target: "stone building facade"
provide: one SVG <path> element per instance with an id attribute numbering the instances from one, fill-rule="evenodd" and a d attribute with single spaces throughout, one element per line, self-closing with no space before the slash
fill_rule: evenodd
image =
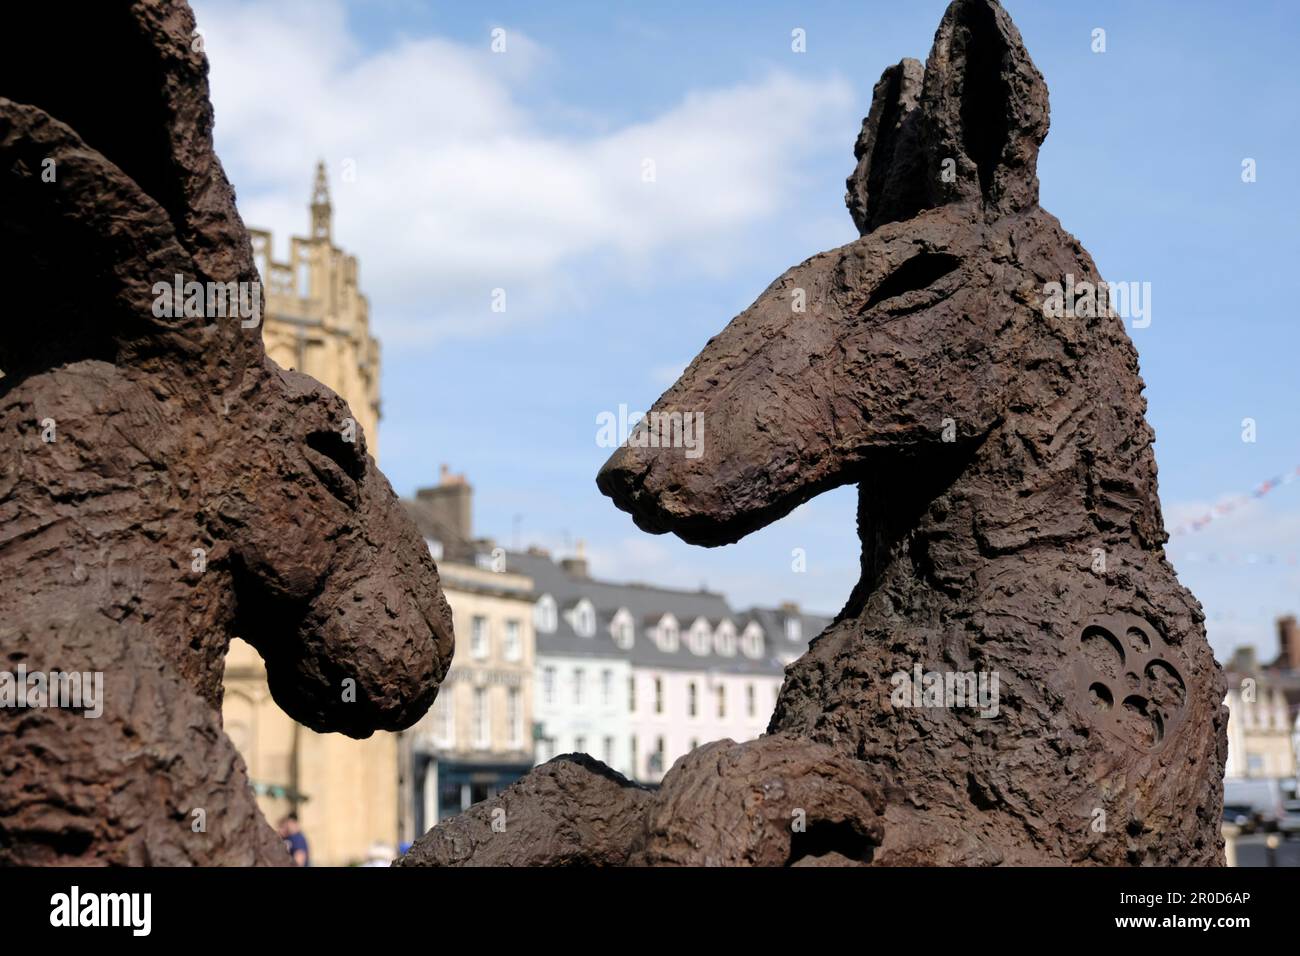
<path id="1" fill-rule="evenodd" d="M 296 812 L 311 848 L 313 864 L 342 865 L 373 858 L 379 846 L 395 851 L 399 837 L 399 748 L 397 735 L 382 732 L 362 741 L 336 734 L 318 735 L 285 716 L 269 695 L 262 658 L 244 641 L 234 640 L 227 656 L 223 713 L 224 727 L 244 758 L 262 811 L 273 823 L 289 812 Z M 310 236 L 291 238 L 287 263 L 273 260 L 270 232 L 250 228 L 263 286 L 263 333 L 268 355 L 283 367 L 306 372 L 347 400 L 376 459 L 379 415 L 379 345 L 370 333 L 367 300 L 359 291 L 357 259 L 332 244 L 332 212 L 323 163 L 318 167 L 310 209 Z"/>
<path id="2" fill-rule="evenodd" d="M 457 644 L 452 665 L 431 710 L 412 728 L 401 735 L 402 839 L 415 839 L 439 821 L 494 797 L 534 765 L 533 735 L 535 643 L 533 623 L 534 585 L 528 576 L 506 568 L 501 551 L 494 556 L 490 542 L 472 542 L 471 488 L 463 476 L 453 475 L 444 467 L 439 485 L 421 490 L 404 504 L 437 560 L 442 588 L 452 611 Z"/>

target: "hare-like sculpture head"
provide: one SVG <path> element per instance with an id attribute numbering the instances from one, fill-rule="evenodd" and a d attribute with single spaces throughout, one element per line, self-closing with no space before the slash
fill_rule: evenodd
<path id="1" fill-rule="evenodd" d="M 315 730 L 361 736 L 411 725 L 431 704 L 453 654 L 450 617 L 430 554 L 371 457 L 344 401 L 308 377 L 280 369 L 265 357 L 257 312 L 232 307 L 261 299 L 250 243 L 213 147 L 206 60 L 189 9 L 182 1 L 89 4 L 70 25 L 53 6 L 25 5 L 12 11 L 0 42 L 0 279 L 8 306 L 0 322 L 0 416 L 6 428 L 0 511 L 11 533 L 0 546 L 8 586 L 6 624 L 34 633 L 65 630 L 88 611 L 145 629 L 188 683 L 215 705 L 229 636 L 243 636 L 264 656 L 272 692 L 284 711 Z"/>
<path id="2" fill-rule="evenodd" d="M 859 164 L 849 180 L 848 204 L 862 238 L 806 260 L 776 279 L 753 304 L 714 337 L 650 412 L 702 415 L 703 455 L 662 447 L 664 436 L 616 451 L 598 475 L 599 488 L 649 532 L 674 532 L 688 542 L 709 545 L 733 542 L 831 487 L 861 480 L 872 471 L 906 472 L 987 436 L 1031 389 L 1024 377 L 1053 374 L 1024 361 L 1025 342 L 1050 335 L 1037 305 L 1044 279 L 1058 278 L 1070 268 L 1070 248 L 1054 248 L 1030 227 L 1050 218 L 1038 208 L 1037 154 L 1048 128 L 1047 89 L 1008 15 L 993 0 L 957 0 L 946 10 L 926 66 L 908 58 L 884 71 L 856 148 Z M 1028 236 L 1038 248 L 1017 247 Z"/>

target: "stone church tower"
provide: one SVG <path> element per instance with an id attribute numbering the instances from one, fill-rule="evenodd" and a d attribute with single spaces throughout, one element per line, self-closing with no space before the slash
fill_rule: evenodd
<path id="1" fill-rule="evenodd" d="M 317 166 L 310 208 L 310 236 L 291 236 L 288 262 L 275 262 L 270 231 L 249 228 L 264 287 L 264 338 L 267 354 L 281 366 L 306 373 L 340 394 L 349 404 L 366 437 L 368 449 L 378 461 L 379 381 L 380 364 L 379 344 L 370 332 L 367 298 L 358 289 L 358 261 L 335 245 L 332 236 L 332 211 L 324 162 Z"/>

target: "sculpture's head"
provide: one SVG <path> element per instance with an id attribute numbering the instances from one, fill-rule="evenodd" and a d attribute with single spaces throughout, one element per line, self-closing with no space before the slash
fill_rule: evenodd
<path id="1" fill-rule="evenodd" d="M 733 542 L 831 487 L 860 480 L 872 470 L 906 471 L 969 447 L 1004 419 L 1028 364 L 1008 350 L 1027 339 L 1026 326 L 1043 323 L 1040 288 L 1056 269 L 1046 251 L 1015 247 L 1017 226 L 1038 211 L 1037 153 L 1048 127 L 1047 89 L 1008 16 L 993 0 L 955 0 L 942 20 L 926 67 L 910 59 L 884 71 L 856 150 L 860 163 L 849 180 L 848 204 L 863 237 L 791 268 L 711 341 L 651 410 L 650 428 L 611 457 L 598 476 L 599 488 L 649 532 L 673 532 L 689 542 L 710 545 Z M 667 446 L 654 427 L 654 413 L 682 413 L 703 426 L 702 450 Z"/>
<path id="2" fill-rule="evenodd" d="M 427 549 L 365 447 L 365 440 L 342 399 L 304 375 L 281 370 L 265 358 L 260 329 L 260 287 L 248 237 L 212 145 L 205 58 L 184 2 L 94 4 L 71 31 L 53 8 L 30 4 L 17 11 L 0 39 L 0 277 L 8 302 L 0 327 L 0 411 L 23 435 L 2 498 L 14 503 L 29 494 L 42 520 L 77 528 L 68 566 L 115 560 L 131 573 L 86 578 L 77 601 L 120 603 L 153 627 L 184 675 L 210 696 L 229 633 L 248 639 L 265 658 L 271 690 L 287 713 L 314 729 L 358 736 L 411 725 L 430 705 L 453 654 L 450 616 Z M 48 63 L 77 61 L 77 70 L 25 70 L 45 54 Z M 58 444 L 40 444 L 40 421 L 56 422 Z M 191 567 L 191 554 L 206 555 L 207 568 Z"/>

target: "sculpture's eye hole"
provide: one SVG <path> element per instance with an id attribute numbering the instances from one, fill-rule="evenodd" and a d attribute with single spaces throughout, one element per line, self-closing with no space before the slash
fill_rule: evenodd
<path id="1" fill-rule="evenodd" d="M 961 261 L 958 257 L 947 253 L 920 253 L 907 260 L 875 287 L 862 311 L 868 310 L 880 303 L 914 291 L 925 289 L 944 276 L 957 269 Z"/>
<path id="2" fill-rule="evenodd" d="M 317 431 L 309 434 L 306 440 L 308 446 L 334 463 L 347 475 L 355 481 L 359 481 L 364 473 L 364 464 L 355 443 L 346 441 L 341 433 L 333 431 Z"/>
<path id="3" fill-rule="evenodd" d="M 305 456 L 312 470 L 335 498 L 352 508 L 359 507 L 358 483 L 364 473 L 365 464 L 355 444 L 345 440 L 341 434 L 331 431 L 318 431 L 307 435 Z"/>

